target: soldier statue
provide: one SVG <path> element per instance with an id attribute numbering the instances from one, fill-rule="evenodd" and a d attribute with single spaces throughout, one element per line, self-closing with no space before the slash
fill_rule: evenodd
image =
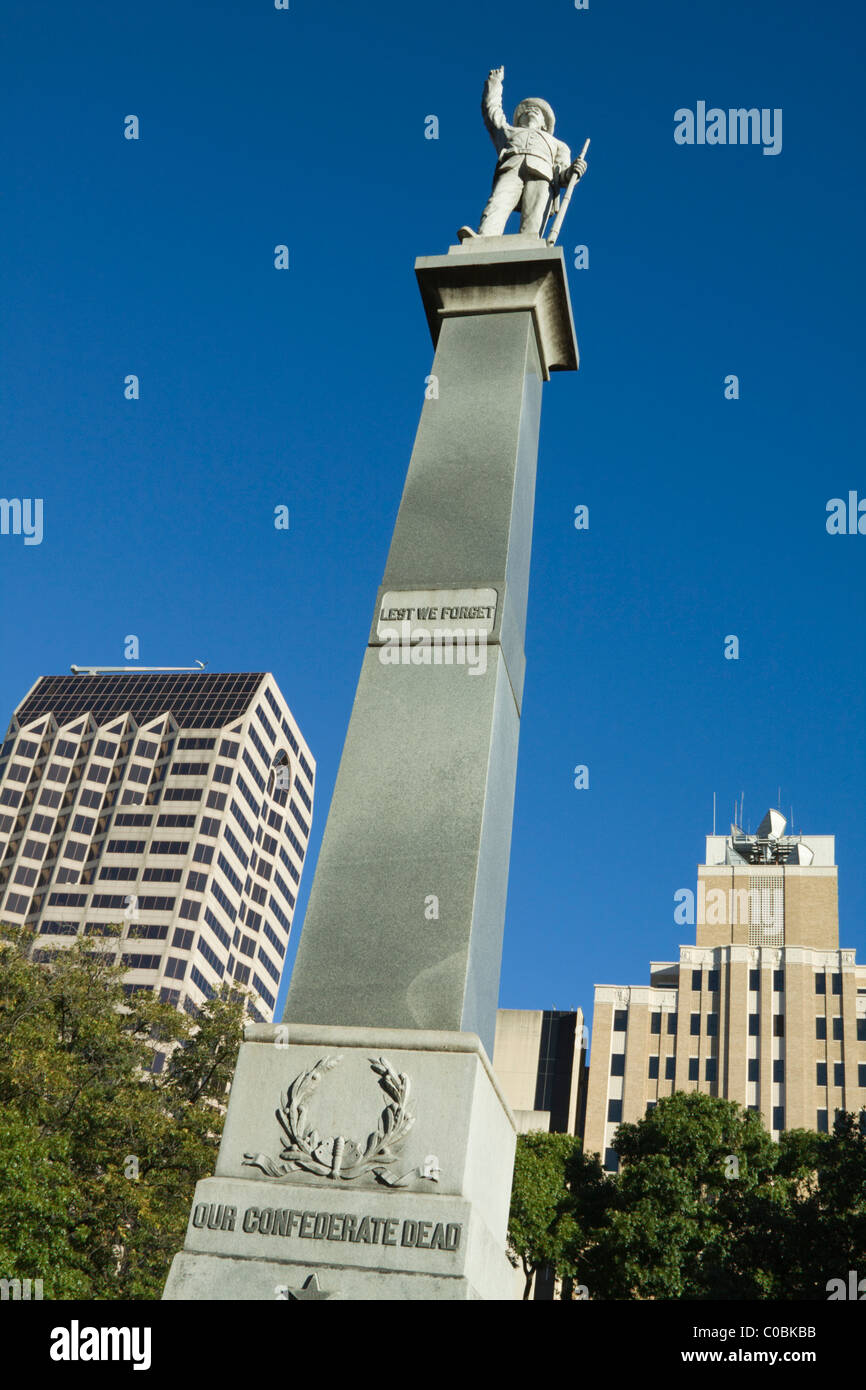
<path id="1" fill-rule="evenodd" d="M 549 104 L 539 97 L 522 100 L 514 111 L 513 124 L 507 121 L 502 106 L 504 66 L 490 71 L 484 87 L 482 110 L 486 127 L 499 154 L 491 195 L 483 211 L 478 233 L 465 225 L 457 232 L 461 242 L 470 237 L 502 235 L 509 215 L 515 208 L 521 209 L 520 232 L 541 236 L 558 192 L 572 181 L 576 182 L 586 171 L 587 163 L 581 156 L 572 162 L 568 146 L 554 137 L 555 115 Z"/>

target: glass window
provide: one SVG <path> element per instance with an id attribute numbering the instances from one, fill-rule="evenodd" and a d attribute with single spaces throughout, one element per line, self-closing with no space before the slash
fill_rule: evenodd
<path id="1" fill-rule="evenodd" d="M 749 1036 L 759 1036 L 759 1031 L 760 1017 L 758 1013 L 751 1013 L 748 1017 L 748 1028 Z"/>
<path id="2" fill-rule="evenodd" d="M 665 1059 L 665 1080 L 675 1080 L 675 1055 L 668 1055 Z"/>
<path id="3" fill-rule="evenodd" d="M 816 1065 L 816 1084 L 822 1087 L 826 1087 L 827 1083 L 827 1062 L 818 1062 Z"/>
<path id="4" fill-rule="evenodd" d="M 785 1062 L 781 1059 L 777 1059 L 773 1061 L 773 1082 L 783 1084 L 785 1080 Z"/>
<path id="5" fill-rule="evenodd" d="M 842 984 L 842 977 L 840 973 L 833 973 L 831 977 L 832 981 L 832 992 L 835 996 L 841 994 Z"/>
<path id="6" fill-rule="evenodd" d="M 699 1057 L 690 1057 L 688 1063 L 688 1079 L 691 1081 L 697 1081 L 699 1078 Z"/>
<path id="7" fill-rule="evenodd" d="M 756 992 L 760 990 L 760 969 L 749 969 L 749 990 Z"/>
<path id="8" fill-rule="evenodd" d="M 717 1079 L 717 1058 L 708 1058 L 705 1062 L 705 1080 L 709 1082 L 715 1082 Z"/>
<path id="9" fill-rule="evenodd" d="M 758 1058 L 753 1058 L 748 1060 L 748 1080 L 752 1082 L 758 1082 L 760 1079 L 760 1063 Z"/>
<path id="10" fill-rule="evenodd" d="M 832 1020 L 832 1036 L 834 1040 L 843 1040 L 843 1021 L 841 1016 L 835 1016 Z"/>
<path id="11" fill-rule="evenodd" d="M 834 1081 L 834 1086 L 839 1087 L 843 1087 L 845 1083 L 845 1067 L 843 1062 L 836 1062 L 833 1069 Z"/>
<path id="12" fill-rule="evenodd" d="M 773 970 L 773 987 L 774 991 L 780 992 L 784 991 L 785 986 L 784 979 L 784 970 Z"/>
<path id="13" fill-rule="evenodd" d="M 700 992 L 702 981 L 702 973 L 700 969 L 694 970 L 693 968 L 692 973 L 692 990 L 695 992 Z"/>
<path id="14" fill-rule="evenodd" d="M 819 1133 L 828 1133 L 828 1113 L 827 1109 L 818 1109 L 816 1117 L 816 1128 Z"/>
<path id="15" fill-rule="evenodd" d="M 610 1074 L 613 1076 L 623 1076 L 625 1071 L 625 1053 L 615 1053 L 611 1055 L 610 1068 Z"/>
<path id="16" fill-rule="evenodd" d="M 659 1057 L 656 1055 L 649 1058 L 649 1063 L 648 1076 L 652 1079 L 657 1079 L 659 1075 Z M 866 1072 L 866 1068 L 862 1068 L 863 1071 Z"/>
<path id="17" fill-rule="evenodd" d="M 613 1021 L 613 1031 L 618 1032 L 624 1032 L 627 1028 L 627 1010 L 615 1010 Z"/>
<path id="18" fill-rule="evenodd" d="M 677 1031 L 677 1014 L 674 1012 L 668 1014 L 667 1031 L 668 1035 L 676 1035 Z"/>
<path id="19" fill-rule="evenodd" d="M 651 1013 L 651 1034 L 661 1034 L 661 1013 L 657 1011 Z"/>
<path id="20" fill-rule="evenodd" d="M 709 970 L 707 978 L 707 987 L 710 993 L 718 992 L 719 988 L 719 976 L 720 972 L 717 970 Z"/>
<path id="21" fill-rule="evenodd" d="M 708 1036 L 718 1036 L 718 1021 L 719 1015 L 716 1013 L 709 1013 L 706 1017 L 706 1031 Z"/>
<path id="22" fill-rule="evenodd" d="M 773 1015 L 773 1037 L 784 1037 L 784 1015 L 780 1014 Z"/>
<path id="23" fill-rule="evenodd" d="M 772 1129 L 780 1131 L 784 1130 L 784 1107 L 780 1106 L 775 1106 L 772 1111 Z"/>
<path id="24" fill-rule="evenodd" d="M 700 1021 L 701 1017 L 699 1013 L 691 1013 L 690 1018 L 690 1036 L 696 1036 L 700 1034 Z"/>
<path id="25" fill-rule="evenodd" d="M 826 976 L 822 973 L 816 973 L 814 978 L 815 980 L 815 991 L 816 995 L 822 995 L 826 994 Z"/>
<path id="26" fill-rule="evenodd" d="M 816 1019 L 816 1039 L 823 1040 L 827 1038 L 826 1022 L 826 1018 L 822 1016 L 818 1016 Z"/>
<path id="27" fill-rule="evenodd" d="M 622 1118 L 622 1099 L 611 1099 L 608 1103 L 608 1107 L 607 1118 L 609 1122 L 621 1122 Z"/>

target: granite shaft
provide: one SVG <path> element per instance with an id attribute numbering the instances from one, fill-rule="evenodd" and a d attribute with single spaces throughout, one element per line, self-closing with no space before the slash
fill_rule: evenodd
<path id="1" fill-rule="evenodd" d="M 421 259 L 416 267 L 437 348 L 355 699 L 284 1015 L 286 1022 L 475 1032 L 492 1054 L 500 970 L 524 669 L 524 645 L 542 386 L 549 370 L 577 365 L 561 252 L 544 249 L 498 255 L 487 252 Z M 565 320 L 575 360 L 550 363 L 554 317 L 561 337 Z"/>

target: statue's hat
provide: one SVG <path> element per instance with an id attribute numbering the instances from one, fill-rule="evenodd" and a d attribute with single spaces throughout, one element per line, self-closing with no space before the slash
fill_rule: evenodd
<path id="1" fill-rule="evenodd" d="M 533 105 L 539 108 L 543 114 L 546 128 L 549 134 L 553 134 L 555 123 L 555 116 L 552 108 L 544 99 L 536 98 L 528 98 L 521 101 L 515 109 L 512 124 L 517 125 L 520 117 L 526 108 Z"/>

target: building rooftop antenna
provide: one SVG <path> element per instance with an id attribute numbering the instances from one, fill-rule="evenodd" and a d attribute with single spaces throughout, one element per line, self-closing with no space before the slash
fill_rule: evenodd
<path id="1" fill-rule="evenodd" d="M 159 673 L 190 672 L 203 671 L 208 663 L 197 660 L 193 666 L 187 667 L 141 666 L 137 664 L 124 666 L 90 666 L 70 665 L 70 671 L 75 674 L 87 674 L 92 675 L 110 673 Z"/>

